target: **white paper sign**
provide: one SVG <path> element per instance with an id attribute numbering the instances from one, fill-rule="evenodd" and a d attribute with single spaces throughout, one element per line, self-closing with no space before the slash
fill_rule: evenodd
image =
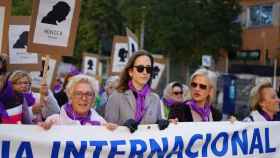
<path id="1" fill-rule="evenodd" d="M 36 53 L 28 53 L 27 50 L 27 46 L 29 27 L 30 29 L 29 25 L 10 25 L 9 28 L 9 63 L 12 64 L 38 64 L 38 54 Z"/>
<path id="2" fill-rule="evenodd" d="M 159 83 L 161 77 L 165 68 L 165 64 L 155 62 L 154 65 L 152 80 L 152 84 L 151 87 L 152 89 L 156 89 Z"/>
<path id="3" fill-rule="evenodd" d="M 203 55 L 202 58 L 202 66 L 211 67 L 212 63 L 212 57 L 209 55 Z"/>
<path id="4" fill-rule="evenodd" d="M 30 72 L 30 75 L 32 79 L 32 87 L 36 88 L 40 88 L 40 84 L 42 80 L 43 75 L 44 63 L 45 59 L 43 57 L 42 59 L 42 70 L 40 71 L 34 71 Z M 56 60 L 52 59 L 49 59 L 49 64 L 47 72 L 47 82 L 48 86 L 50 86 L 52 82 L 55 70 L 56 64 Z"/>
<path id="5" fill-rule="evenodd" d="M 128 44 L 126 43 L 117 43 L 115 44 L 113 60 L 112 65 L 112 72 L 121 72 L 125 66 L 128 61 L 129 57 L 128 48 Z"/>
<path id="6" fill-rule="evenodd" d="M 138 47 L 139 49 L 138 44 L 136 41 L 136 39 L 135 41 L 132 37 L 128 36 L 128 43 L 129 47 L 128 45 L 129 51 L 130 56 L 137 51 L 138 51 Z"/>
<path id="7" fill-rule="evenodd" d="M 91 75 L 97 75 L 97 60 L 98 62 L 97 58 L 89 56 L 85 56 L 84 58 L 83 65 L 83 73 Z"/>
<path id="8" fill-rule="evenodd" d="M 36 25 L 33 42 L 36 43 L 41 44 L 45 44 L 54 46 L 58 46 L 67 47 L 71 28 L 72 21 L 74 13 L 75 5 L 75 0 L 40 0 L 37 18 Z"/>
<path id="9" fill-rule="evenodd" d="M 3 38 L 4 26 L 5 12 L 5 7 L 0 7 L 0 52 L 1 54 L 2 46 Z"/>

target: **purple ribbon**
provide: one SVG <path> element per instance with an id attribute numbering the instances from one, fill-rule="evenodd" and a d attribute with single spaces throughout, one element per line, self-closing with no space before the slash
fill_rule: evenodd
<path id="1" fill-rule="evenodd" d="M 147 84 L 141 89 L 143 90 L 137 91 L 133 85 L 131 79 L 128 83 L 128 85 L 129 89 L 136 93 L 137 95 L 136 101 L 136 105 L 135 120 L 138 122 L 140 122 L 145 112 L 145 96 L 147 96 L 150 92 L 151 90 L 149 85 Z"/>
<path id="2" fill-rule="evenodd" d="M 84 125 L 88 123 L 92 125 L 100 125 L 102 124 L 98 121 L 91 120 L 91 114 L 92 114 L 90 110 L 87 115 L 88 116 L 80 116 L 75 112 L 74 111 L 71 104 L 69 103 L 67 103 L 64 107 L 64 108 L 66 112 L 67 116 L 73 120 L 78 120 L 82 126 L 83 125 Z"/>
<path id="3" fill-rule="evenodd" d="M 190 108 L 200 115 L 200 116 L 202 119 L 202 121 L 209 121 L 209 116 L 211 111 L 211 107 L 210 109 L 211 105 L 209 104 L 205 104 L 204 107 L 199 107 L 196 102 L 197 101 L 191 100 L 189 101 L 188 102 L 187 100 L 186 105 L 190 106 Z"/>

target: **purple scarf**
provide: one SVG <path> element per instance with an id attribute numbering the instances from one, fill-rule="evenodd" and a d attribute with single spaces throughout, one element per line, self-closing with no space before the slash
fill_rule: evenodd
<path id="1" fill-rule="evenodd" d="M 261 115 L 265 118 L 266 121 L 273 121 L 273 119 L 271 119 L 271 118 L 265 111 L 261 110 L 259 111 Z"/>
<path id="2" fill-rule="evenodd" d="M 11 97 L 14 97 L 15 94 L 13 90 L 12 83 L 11 81 L 7 81 L 6 85 L 4 86 L 0 93 L 0 100 L 4 99 L 4 100 Z"/>
<path id="3" fill-rule="evenodd" d="M 211 107 L 210 109 L 211 105 L 209 104 L 205 104 L 203 108 L 198 106 L 196 102 L 193 100 L 189 100 L 191 101 L 187 101 L 186 104 L 186 105 L 190 106 L 190 108 L 200 115 L 200 116 L 204 122 L 207 121 L 209 121 L 209 116 L 211 111 Z"/>
<path id="4" fill-rule="evenodd" d="M 144 86 L 142 90 L 138 91 L 137 91 L 133 85 L 131 79 L 128 84 L 129 89 L 136 93 L 137 95 L 136 101 L 136 105 L 135 120 L 138 122 L 140 122 L 145 112 L 145 96 L 147 96 L 150 92 L 151 90 L 149 85 L 147 84 Z"/>
<path id="5" fill-rule="evenodd" d="M 23 93 L 23 96 L 26 100 L 28 107 L 32 106 L 35 102 L 35 98 L 32 93 L 33 92 L 26 92 L 28 93 Z"/>
<path id="6" fill-rule="evenodd" d="M 60 92 L 61 91 L 63 87 L 62 83 L 58 83 L 56 84 L 55 84 L 53 88 L 53 92 L 56 94 Z"/>
<path id="7" fill-rule="evenodd" d="M 81 125 L 86 125 L 84 124 L 88 123 L 92 125 L 100 125 L 102 124 L 98 121 L 91 120 L 91 111 L 89 111 L 87 116 L 80 116 L 74 112 L 71 104 L 69 103 L 68 103 L 64 106 L 64 110 L 66 111 L 67 116 L 73 120 L 77 120 L 79 121 Z"/>
<path id="8" fill-rule="evenodd" d="M 172 99 L 167 99 L 163 98 L 163 101 L 165 106 L 169 107 L 173 106 L 176 102 Z"/>

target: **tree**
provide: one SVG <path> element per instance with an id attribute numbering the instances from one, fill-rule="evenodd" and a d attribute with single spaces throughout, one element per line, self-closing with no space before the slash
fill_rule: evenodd
<path id="1" fill-rule="evenodd" d="M 78 37 L 76 41 L 76 53 L 79 54 L 84 51 L 95 52 L 101 51 L 101 49 L 107 51 L 111 51 L 110 47 L 114 35 L 120 34 L 124 33 L 124 28 L 122 23 L 123 19 L 122 15 L 118 11 L 116 7 L 118 5 L 117 0 L 82 0 L 80 20 L 78 33 Z M 104 45 L 108 47 L 104 48 Z"/>
<path id="2" fill-rule="evenodd" d="M 12 0 L 12 6 L 13 4 L 12 11 L 12 15 L 15 16 L 29 16 L 31 15 L 32 7 L 32 0 Z"/>
<path id="3" fill-rule="evenodd" d="M 200 59 L 202 54 L 212 54 L 215 58 L 218 54 L 220 49 L 223 48 L 228 51 L 236 50 L 241 44 L 241 27 L 239 23 L 233 23 L 234 19 L 239 15 L 241 10 L 238 1 L 232 0 L 200 0 L 192 1 L 170 0 L 161 1 L 157 0 L 154 0 L 154 3 L 151 3 L 151 8 L 147 14 L 146 19 L 147 29 L 145 43 L 146 49 L 154 51 L 162 52 L 166 55 L 172 58 L 174 65 L 178 64 L 182 71 L 180 72 L 176 71 L 179 76 L 173 75 L 174 79 L 179 77 L 185 80 L 186 68 L 189 65 L 200 65 Z"/>
<path id="4" fill-rule="evenodd" d="M 240 47 L 241 41 L 241 27 L 239 23 L 233 23 L 234 19 L 240 14 L 241 8 L 238 0 L 194 0 L 190 1 L 174 0 L 165 0 L 163 1 L 157 0 L 81 0 L 81 12 L 75 50 L 75 56 L 80 57 L 80 54 L 85 51 L 97 53 L 98 52 L 105 52 L 110 53 L 112 40 L 114 35 L 125 35 L 125 27 L 129 27 L 140 37 L 141 24 L 145 19 L 145 46 L 144 48 L 152 52 L 159 52 L 167 56 L 172 57 L 173 63 L 179 63 L 180 67 L 185 67 L 192 64 L 196 65 L 200 62 L 201 54 L 207 53 L 216 57 L 220 49 L 222 48 L 230 52 L 233 52 Z M 31 0 L 13 0 L 13 15 L 30 15 L 31 11 Z M 183 71 L 177 74 L 186 74 Z"/>

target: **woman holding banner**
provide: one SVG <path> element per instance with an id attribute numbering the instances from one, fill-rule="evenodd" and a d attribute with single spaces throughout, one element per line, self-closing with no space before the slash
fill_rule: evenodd
<path id="1" fill-rule="evenodd" d="M 279 106 L 280 101 L 275 90 L 273 88 L 271 83 L 267 81 L 264 81 L 253 88 L 250 93 L 250 104 L 252 111 L 249 116 L 244 119 L 243 121 L 247 122 L 256 121 L 274 121 L 275 119 L 275 115 L 280 111 Z"/>
<path id="2" fill-rule="evenodd" d="M 109 98 L 108 102 L 105 108 L 105 116 L 106 120 L 117 124 L 126 126 L 129 128 L 130 132 L 134 132 L 137 128 L 139 124 L 151 124 L 158 123 L 160 129 L 165 129 L 169 124 L 169 120 L 163 120 L 161 114 L 161 109 L 159 96 L 151 91 L 150 85 L 151 85 L 154 61 L 153 57 L 144 50 L 140 50 L 134 54 L 129 60 L 122 72 L 120 78 L 119 84 L 116 89 Z"/>
<path id="3" fill-rule="evenodd" d="M 35 97 L 31 91 L 31 79 L 27 72 L 21 71 L 14 71 L 8 78 L 8 80 L 0 94 L 0 109 L 1 123 L 16 124 L 20 123 L 27 124 L 31 124 L 33 120 L 33 114 L 38 115 L 43 115 L 46 117 L 54 113 L 59 112 L 59 108 L 54 97 L 50 97 L 46 98 L 45 102 L 45 106 L 42 105 L 43 102 L 37 101 Z M 40 89 L 47 91 L 47 86 L 45 85 Z"/>
<path id="4" fill-rule="evenodd" d="M 91 108 L 95 100 L 95 96 L 98 92 L 97 84 L 95 79 L 86 75 L 81 74 L 71 77 L 66 87 L 66 91 L 69 101 L 69 102 L 64 105 L 61 109 L 60 114 L 55 114 L 49 117 L 48 117 L 46 121 L 39 124 L 41 126 L 45 129 L 49 129 L 53 125 L 102 125 L 106 127 L 111 130 L 116 129 L 117 125 L 106 122 L 95 110 Z"/>
<path id="5" fill-rule="evenodd" d="M 222 115 L 218 110 L 214 108 L 212 104 L 213 104 L 216 92 L 216 82 L 217 78 L 215 73 L 209 70 L 203 68 L 196 71 L 195 71 L 191 78 L 190 84 L 191 96 L 192 99 L 187 101 L 183 104 L 178 106 L 172 106 L 170 110 L 169 117 L 169 118 L 173 119 L 177 118 L 179 122 L 194 122 L 201 121 L 205 122 L 212 121 L 219 121 L 222 119 Z"/>
<path id="6" fill-rule="evenodd" d="M 163 114 L 165 118 L 168 118 L 169 113 L 172 106 L 176 106 L 184 103 L 185 102 L 187 97 L 189 97 L 189 88 L 185 85 L 182 84 L 178 82 L 172 82 L 168 84 L 164 90 L 163 99 L 162 98 L 163 104 L 162 103 L 163 107 L 162 105 Z"/>

